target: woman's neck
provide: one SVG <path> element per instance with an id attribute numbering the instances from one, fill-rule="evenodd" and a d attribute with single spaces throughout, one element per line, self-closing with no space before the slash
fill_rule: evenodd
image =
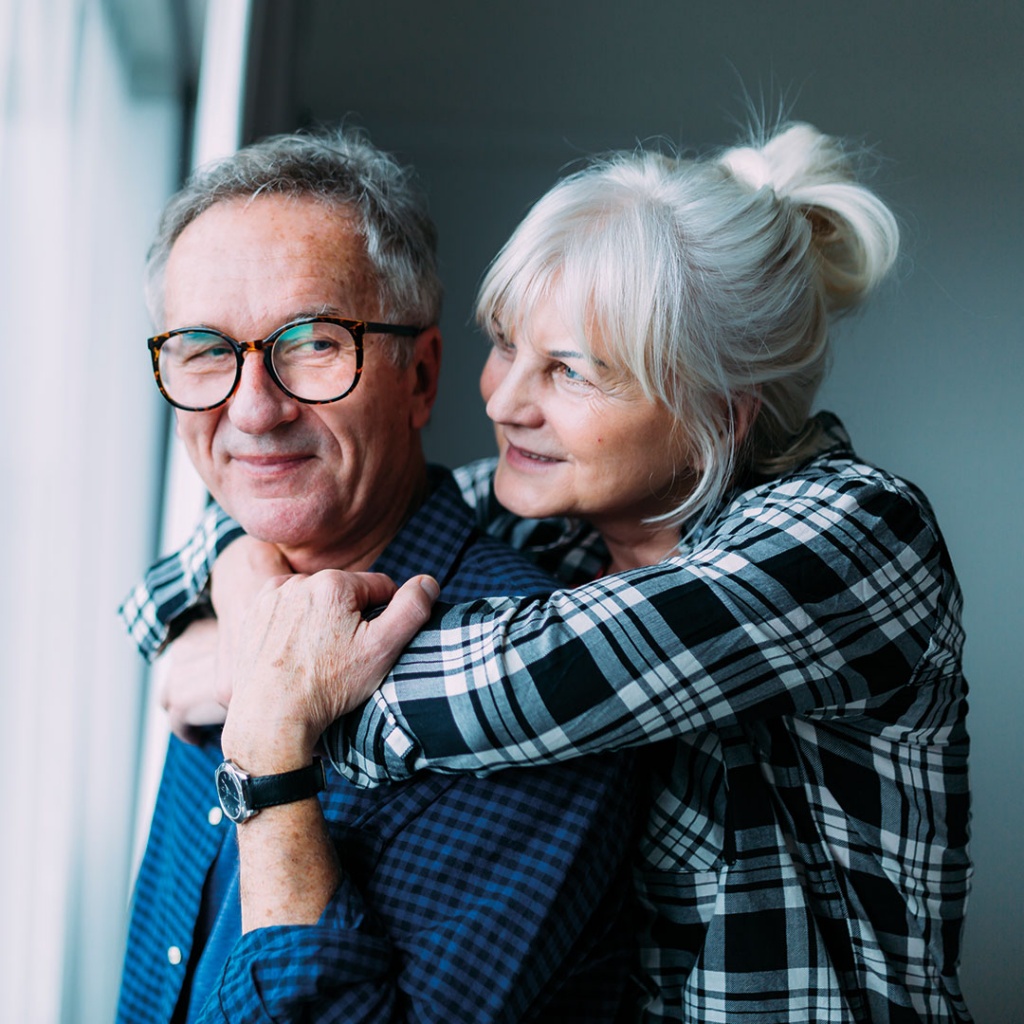
<path id="1" fill-rule="evenodd" d="M 627 528 L 596 525 L 608 549 L 610 557 L 608 574 L 658 563 L 673 554 L 679 542 L 679 528 L 675 526 L 639 523 Z"/>

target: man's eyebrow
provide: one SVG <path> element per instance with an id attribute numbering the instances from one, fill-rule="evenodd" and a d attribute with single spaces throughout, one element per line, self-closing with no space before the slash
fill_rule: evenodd
<path id="1" fill-rule="evenodd" d="M 294 312 L 292 319 L 297 319 L 324 316 L 329 316 L 343 318 L 356 319 L 350 314 L 342 311 L 339 307 L 325 303 L 318 306 L 313 306 L 303 309 Z"/>
<path id="2" fill-rule="evenodd" d="M 360 311 L 345 307 L 340 307 L 327 302 L 317 306 L 304 307 L 292 311 L 289 318 L 291 320 L 318 317 L 334 317 L 342 319 L 361 320 L 369 320 L 373 318 L 361 315 Z"/>

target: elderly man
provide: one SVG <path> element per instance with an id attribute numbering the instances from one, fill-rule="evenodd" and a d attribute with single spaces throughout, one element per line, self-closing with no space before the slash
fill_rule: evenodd
<path id="1" fill-rule="evenodd" d="M 197 746 L 172 737 L 132 913 L 118 1020 L 128 1022 L 242 1020 L 367 1021 L 612 1020 L 627 986 L 633 933 L 625 857 L 632 813 L 630 765 L 617 756 L 584 759 L 556 769 L 505 772 L 496 780 L 432 776 L 373 791 L 356 790 L 313 756 L 316 742 L 335 709 L 311 705 L 295 682 L 302 676 L 301 637 L 281 631 L 273 611 L 281 589 L 264 589 L 240 632 L 231 703 L 222 734 L 208 729 Z M 317 572 L 373 568 L 407 584 L 368 631 L 402 630 L 402 605 L 435 596 L 434 576 L 448 600 L 550 590 L 547 578 L 503 546 L 480 536 L 448 473 L 426 466 L 419 437 L 434 402 L 440 357 L 434 229 L 404 170 L 357 135 L 272 138 L 196 175 L 168 205 L 148 263 L 150 308 L 165 332 L 149 340 L 157 384 L 176 411 L 178 432 L 211 494 L 248 534 L 276 544 L 294 575 L 278 586 L 309 591 L 306 637 L 317 638 Z M 385 604 L 395 588 L 384 576 L 366 578 L 371 603 Z M 212 550 L 185 556 L 211 559 L 238 530 L 220 535 Z"/>

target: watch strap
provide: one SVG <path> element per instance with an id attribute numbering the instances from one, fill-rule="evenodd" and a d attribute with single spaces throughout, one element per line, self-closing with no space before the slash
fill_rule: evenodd
<path id="1" fill-rule="evenodd" d="M 268 807 L 298 801 L 315 795 L 326 788 L 326 774 L 322 759 L 316 756 L 312 764 L 301 768 L 278 774 L 259 776 L 250 776 L 249 783 L 250 807 L 254 812 Z"/>

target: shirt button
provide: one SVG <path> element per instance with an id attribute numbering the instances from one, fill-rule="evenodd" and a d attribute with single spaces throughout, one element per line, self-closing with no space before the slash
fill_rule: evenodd
<path id="1" fill-rule="evenodd" d="M 170 964 L 176 966 L 180 964 L 182 960 L 182 952 L 180 948 L 172 944 L 167 951 L 167 957 Z"/>
<path id="2" fill-rule="evenodd" d="M 211 826 L 216 826 L 220 824 L 223 818 L 223 809 L 219 806 L 213 806 L 208 813 L 208 821 Z"/>

